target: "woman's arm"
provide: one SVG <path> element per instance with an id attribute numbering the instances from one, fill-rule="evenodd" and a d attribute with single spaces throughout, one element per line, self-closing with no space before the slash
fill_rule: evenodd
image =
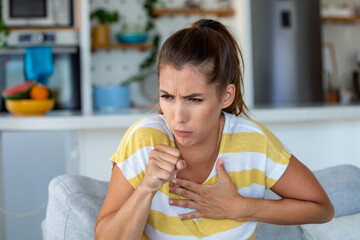
<path id="1" fill-rule="evenodd" d="M 289 164 L 284 174 L 271 189 L 284 199 L 278 200 L 271 200 L 242 197 L 235 188 L 229 176 L 225 170 L 222 161 L 219 160 L 216 166 L 219 177 L 219 182 L 213 185 L 202 185 L 181 179 L 174 179 L 171 181 L 181 187 L 170 186 L 170 191 L 179 195 L 189 198 L 191 200 L 180 200 L 170 199 L 170 204 L 183 207 L 196 209 L 197 211 L 191 213 L 180 215 L 180 219 L 187 219 L 203 217 L 217 219 L 227 218 L 239 221 L 255 221 L 286 225 L 308 223 L 320 223 L 328 221 L 332 219 L 334 212 L 333 207 L 325 192 L 312 173 L 292 155 Z"/>
<path id="2" fill-rule="evenodd" d="M 95 239 L 101 240 L 102 239 L 140 239 L 144 228 L 147 217 L 149 213 L 152 200 L 155 193 L 145 191 L 141 185 L 135 190 L 130 184 L 124 176 L 119 167 L 115 165 L 113 169 L 108 192 L 98 217 L 95 228 Z"/>
<path id="3" fill-rule="evenodd" d="M 279 200 L 249 199 L 244 198 L 239 201 L 246 205 L 249 213 L 245 220 L 252 221 L 257 221 L 283 225 L 313 223 L 322 223 L 332 220 L 334 213 L 334 209 L 327 195 L 311 171 L 292 155 L 288 166 L 283 175 L 271 189 L 274 192 L 283 198 Z M 244 220 L 244 218 L 239 215 L 239 219 Z"/>
<path id="4" fill-rule="evenodd" d="M 131 239 L 135 240 L 141 238 L 151 206 L 152 200 L 157 190 L 161 188 L 163 184 L 173 178 L 176 172 L 185 168 L 186 164 L 183 160 L 179 160 L 180 154 L 179 150 L 166 145 L 158 145 L 155 149 L 150 152 L 149 160 L 145 175 L 139 186 L 135 190 L 127 180 L 118 166 L 114 166 L 107 195 L 98 216 L 95 228 L 95 239 L 99 240 L 103 239 L 110 240 L 114 239 L 118 240 L 125 239 Z"/>

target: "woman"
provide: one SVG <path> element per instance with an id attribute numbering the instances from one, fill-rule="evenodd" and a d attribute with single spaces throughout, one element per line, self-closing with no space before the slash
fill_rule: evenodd
<path id="1" fill-rule="evenodd" d="M 141 119 L 130 128 L 124 136 L 116 153 L 111 157 L 113 168 L 108 193 L 98 217 L 95 232 L 96 239 L 254 239 L 258 222 L 281 224 L 322 223 L 333 219 L 333 207 L 326 194 L 311 172 L 293 156 L 285 146 L 265 127 L 247 117 L 247 108 L 243 100 L 243 58 L 236 42 L 228 31 L 221 23 L 211 20 L 200 20 L 188 28 L 182 29 L 168 38 L 160 51 L 158 64 L 160 101 L 159 116 Z M 265 190 L 269 188 L 283 198 L 279 200 L 263 200 Z"/>

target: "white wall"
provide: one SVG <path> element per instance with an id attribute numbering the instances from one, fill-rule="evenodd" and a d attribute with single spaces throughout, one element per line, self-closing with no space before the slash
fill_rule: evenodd
<path id="1" fill-rule="evenodd" d="M 317 122 L 276 123 L 265 124 L 292 152 L 299 160 L 312 170 L 317 170 L 341 164 L 352 164 L 360 167 L 360 121 L 339 121 Z"/>

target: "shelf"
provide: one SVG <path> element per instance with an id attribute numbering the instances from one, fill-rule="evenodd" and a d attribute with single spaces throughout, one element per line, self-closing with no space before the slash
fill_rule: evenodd
<path id="1" fill-rule="evenodd" d="M 213 14 L 218 16 L 219 17 L 225 17 L 234 15 L 235 11 L 232 9 L 187 9 L 183 8 L 185 9 L 157 9 L 152 12 L 154 16 L 159 17 L 161 17 L 165 15 L 197 15 L 202 14 L 200 15 L 207 14 Z"/>
<path id="2" fill-rule="evenodd" d="M 7 27 L 6 29 L 10 31 L 10 32 L 15 31 L 23 31 L 27 32 L 32 31 L 40 31 L 38 32 L 45 31 L 62 31 L 66 30 L 73 31 L 79 31 L 79 27 L 77 26 L 72 26 L 66 27 L 62 26 L 54 27 L 47 27 L 43 26 L 45 27 Z"/>
<path id="3" fill-rule="evenodd" d="M 105 50 L 113 50 L 117 49 L 130 50 L 136 50 L 143 51 L 148 50 L 154 47 L 153 43 L 146 43 L 132 44 L 120 43 L 116 43 L 118 44 L 113 44 L 105 46 L 92 46 L 92 51 Z"/>
<path id="4" fill-rule="evenodd" d="M 343 23 L 353 23 L 360 22 L 360 16 L 355 16 L 357 17 L 322 17 L 322 22 L 326 22 Z"/>

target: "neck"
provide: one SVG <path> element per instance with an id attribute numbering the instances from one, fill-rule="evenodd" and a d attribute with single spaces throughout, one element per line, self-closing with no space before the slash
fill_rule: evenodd
<path id="1" fill-rule="evenodd" d="M 215 162 L 219 151 L 222 133 L 222 131 L 224 124 L 224 116 L 221 114 L 219 121 L 216 128 L 212 132 L 206 139 L 206 141 L 193 146 L 184 146 L 177 144 L 177 148 L 180 150 L 182 158 L 187 161 L 189 167 L 192 165 L 204 164 L 208 164 L 210 162 Z M 208 151 L 208 149 L 212 149 L 214 151 Z"/>

